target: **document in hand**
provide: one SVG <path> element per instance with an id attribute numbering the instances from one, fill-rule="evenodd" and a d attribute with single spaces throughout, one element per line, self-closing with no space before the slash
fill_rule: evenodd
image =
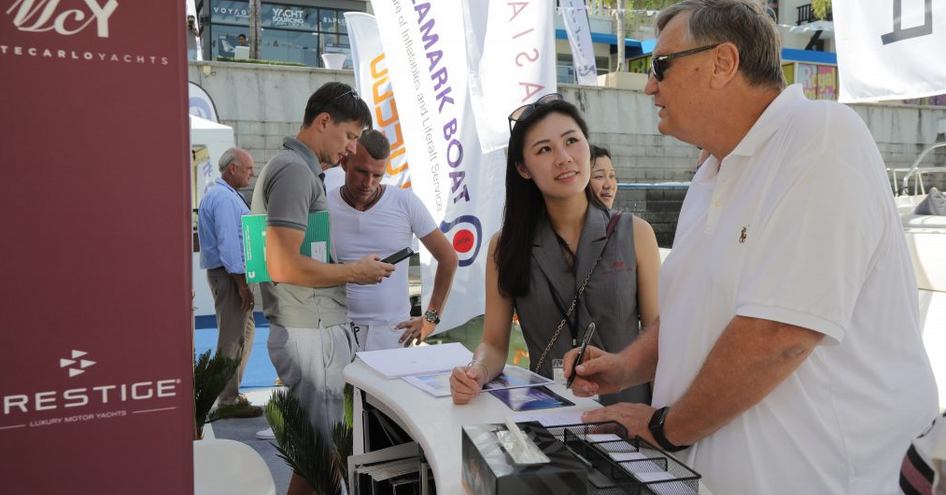
<path id="1" fill-rule="evenodd" d="M 426 345 L 413 347 L 359 352 L 355 355 L 368 366 L 387 378 L 397 378 L 412 375 L 428 374 L 452 370 L 456 366 L 464 366 L 472 360 L 472 352 L 458 342 L 438 345 Z"/>
<path id="2" fill-rule="evenodd" d="M 254 215 L 245 215 L 241 217 L 243 239 L 245 270 L 247 283 L 271 282 L 265 260 L 265 245 L 266 215 L 258 214 Z M 324 211 L 310 213 L 304 239 L 300 249 L 301 254 L 325 263 L 329 262 L 332 251 L 329 233 L 329 213 Z"/>

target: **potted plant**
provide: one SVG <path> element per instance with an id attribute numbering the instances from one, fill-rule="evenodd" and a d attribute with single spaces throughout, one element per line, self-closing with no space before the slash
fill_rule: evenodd
<path id="1" fill-rule="evenodd" d="M 319 429 L 313 427 L 307 410 L 296 398 L 285 389 L 275 390 L 265 409 L 265 415 L 274 433 L 278 455 L 319 494 L 341 494 L 347 473 L 347 461 L 352 452 L 352 405 L 353 391 L 350 385 L 345 386 L 345 420 L 334 426 L 331 440 Z"/>
<path id="2" fill-rule="evenodd" d="M 194 423 L 194 440 L 202 439 L 204 424 L 220 419 L 210 410 L 217 398 L 236 371 L 239 364 L 238 360 L 218 353 L 211 357 L 211 350 L 208 350 L 195 359 L 194 370 L 194 394 L 195 398 Z"/>

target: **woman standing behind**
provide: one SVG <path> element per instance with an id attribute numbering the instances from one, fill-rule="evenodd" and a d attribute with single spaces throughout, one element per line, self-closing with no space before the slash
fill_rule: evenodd
<path id="1" fill-rule="evenodd" d="M 483 338 L 469 366 L 456 368 L 450 378 L 454 403 L 463 405 L 478 395 L 483 385 L 502 371 L 507 358 L 512 313 L 516 310 L 529 351 L 532 370 L 551 378 L 551 360 L 560 358 L 580 342 L 589 323 L 595 321 L 597 330 L 590 342 L 616 353 L 635 339 L 642 328 L 658 319 L 657 294 L 659 258 L 655 237 L 650 225 L 636 216 L 608 211 L 587 187 L 591 173 L 587 125 L 576 108 L 553 93 L 516 110 L 510 117 L 511 133 L 507 157 L 506 198 L 503 227 L 490 241 L 486 273 L 486 302 Z M 606 404 L 620 401 L 649 402 L 649 387 L 644 385 L 601 399 Z"/>
<path id="2" fill-rule="evenodd" d="M 589 185 L 597 198 L 609 209 L 613 208 L 614 203 L 617 191 L 617 179 L 616 174 L 609 151 L 603 147 L 591 145 L 591 177 Z"/>

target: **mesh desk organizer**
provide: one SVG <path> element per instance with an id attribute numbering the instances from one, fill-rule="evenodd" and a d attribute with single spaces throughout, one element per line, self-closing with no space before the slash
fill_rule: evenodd
<path id="1" fill-rule="evenodd" d="M 551 458 L 553 463 L 570 464 L 573 456 L 585 467 L 579 471 L 579 484 L 584 483 L 584 489 L 576 488 L 575 479 L 555 472 L 536 482 L 528 481 L 548 465 L 538 464 L 529 466 L 515 465 L 511 454 L 498 445 L 486 446 L 486 453 L 481 442 L 489 434 L 495 436 L 507 428 L 502 424 L 463 426 L 464 479 L 474 493 L 495 493 L 491 487 L 502 487 L 496 480 L 500 475 L 527 480 L 517 480 L 516 493 L 583 493 L 599 495 L 698 495 L 700 475 L 668 453 L 638 437 L 629 440 L 625 427 L 613 422 L 542 427 L 539 423 L 519 423 L 523 434 Z M 479 449 L 480 472 L 468 474 L 473 465 L 468 458 L 470 449 Z M 489 469 L 494 477 L 482 484 L 484 469 Z"/>

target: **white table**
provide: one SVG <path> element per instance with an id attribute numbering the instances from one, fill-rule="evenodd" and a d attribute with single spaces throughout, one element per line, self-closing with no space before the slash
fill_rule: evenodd
<path id="1" fill-rule="evenodd" d="M 401 426 L 419 445 L 431 467 L 438 493 L 446 495 L 463 494 L 461 451 L 461 425 L 472 424 L 499 423 L 515 413 L 499 400 L 485 392 L 468 404 L 460 406 L 454 405 L 450 397 L 436 398 L 400 379 L 387 379 L 357 359 L 343 370 L 345 380 L 366 394 L 367 401 Z M 591 399 L 577 397 L 562 385 L 556 383 L 548 387 L 556 393 L 575 403 L 572 407 L 555 409 L 556 412 L 591 410 L 602 406 Z M 360 394 L 355 393 L 354 454 L 363 454 L 363 446 L 360 416 Z M 701 481 L 700 494 L 711 495 Z"/>

